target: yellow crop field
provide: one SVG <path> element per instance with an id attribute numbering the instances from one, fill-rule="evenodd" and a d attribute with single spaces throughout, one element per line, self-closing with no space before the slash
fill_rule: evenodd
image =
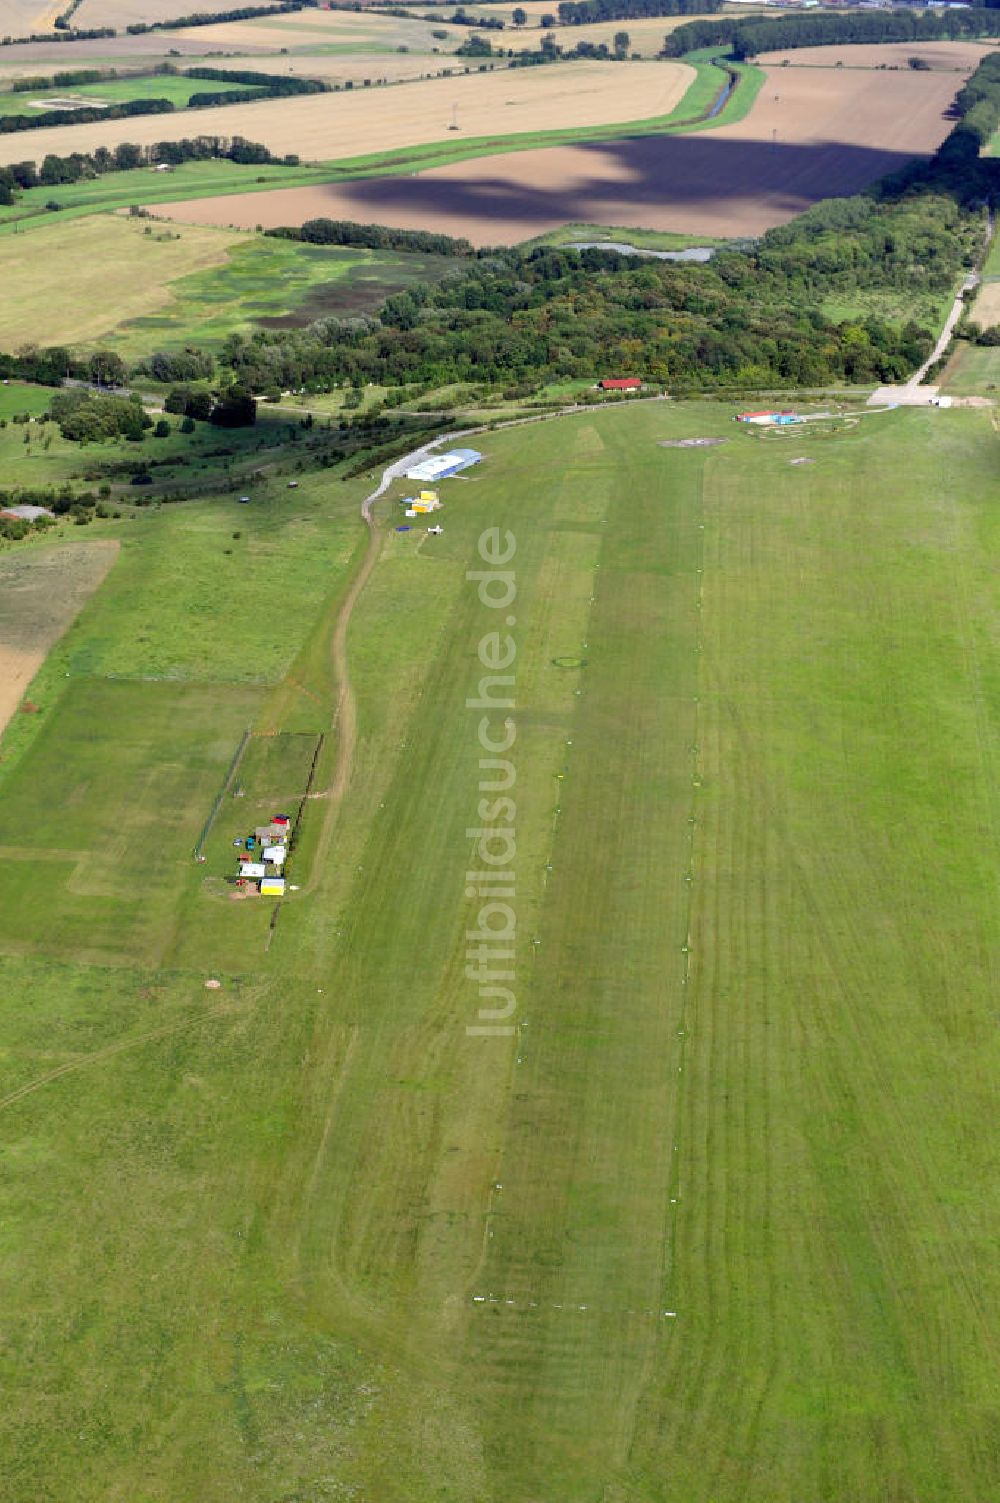
<path id="1" fill-rule="evenodd" d="M 295 152 L 310 161 L 334 160 L 446 140 L 488 136 L 499 137 L 553 129 L 624 122 L 666 115 L 679 103 L 696 74 L 685 64 L 640 62 L 629 64 L 582 62 L 544 69 L 510 70 L 426 80 L 372 91 L 319 95 L 199 110 L 194 123 L 190 111 L 32 131 L 31 155 L 41 161 L 46 153 L 66 154 L 129 141 L 144 145 L 192 134 L 244 135 L 280 154 Z M 23 135 L 0 136 L 0 164 L 22 160 L 26 153 Z"/>
<path id="2" fill-rule="evenodd" d="M 154 313 L 169 303 L 171 295 L 166 284 L 173 279 L 223 262 L 236 237 L 226 230 L 184 226 L 176 238 L 164 239 L 162 230 L 148 236 L 141 221 L 102 215 L 69 221 L 54 221 L 34 232 L 29 242 L 15 235 L 0 239 L 0 348 L 10 349 L 28 341 L 40 345 L 82 342 L 106 334 L 111 327 L 133 318 Z"/>

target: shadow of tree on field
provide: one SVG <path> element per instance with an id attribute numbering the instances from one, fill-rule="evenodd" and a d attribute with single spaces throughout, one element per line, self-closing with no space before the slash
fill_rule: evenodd
<path id="1" fill-rule="evenodd" d="M 332 187 L 342 206 L 345 198 L 355 203 L 357 220 L 393 222 L 405 214 L 406 222 L 434 230 L 443 219 L 479 222 L 476 238 L 489 241 L 486 223 L 495 221 L 500 241 L 505 222 L 542 227 L 557 223 L 647 224 L 653 210 L 657 227 L 668 228 L 672 210 L 687 228 L 703 208 L 706 234 L 717 219 L 746 214 L 750 233 L 787 219 L 826 197 L 853 194 L 920 155 L 830 141 L 811 144 L 788 144 L 777 141 L 720 139 L 707 135 L 632 138 L 481 158 L 415 175 L 356 180 Z"/>

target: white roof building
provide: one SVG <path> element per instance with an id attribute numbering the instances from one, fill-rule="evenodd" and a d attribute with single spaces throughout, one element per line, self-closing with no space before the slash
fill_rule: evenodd
<path id="1" fill-rule="evenodd" d="M 428 482 L 450 477 L 480 462 L 482 456 L 478 451 L 471 449 L 456 449 L 447 453 L 428 457 L 407 471 L 405 478 Z"/>

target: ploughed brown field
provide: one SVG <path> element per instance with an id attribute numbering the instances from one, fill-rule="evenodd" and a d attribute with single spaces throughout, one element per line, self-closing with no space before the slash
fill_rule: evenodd
<path id="1" fill-rule="evenodd" d="M 757 233 L 788 220 L 822 198 L 853 193 L 916 155 L 932 152 L 952 127 L 947 113 L 960 79 L 953 73 L 770 68 L 754 106 L 744 121 L 718 129 L 667 137 L 644 137 L 494 155 L 412 175 L 161 205 L 156 213 L 195 223 L 274 227 L 320 216 L 427 229 L 464 236 L 478 244 L 516 243 L 566 223 L 593 223 L 725 236 Z"/>
<path id="2" fill-rule="evenodd" d="M 624 66 L 618 63 L 574 62 L 565 65 L 415 81 L 398 87 L 291 98 L 34 130 L 31 134 L 29 155 L 40 161 L 50 152 L 60 155 L 128 142 L 146 144 L 198 134 L 240 135 L 265 144 L 276 154 L 297 153 L 305 160 L 334 160 L 434 142 L 493 135 L 499 137 L 550 129 L 617 123 L 666 115 L 680 102 L 695 74 L 687 64 L 642 62 Z M 28 154 L 23 133 L 0 136 L 0 164 L 20 161 Z"/>

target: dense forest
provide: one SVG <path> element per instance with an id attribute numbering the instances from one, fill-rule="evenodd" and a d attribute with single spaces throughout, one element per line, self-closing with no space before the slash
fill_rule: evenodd
<path id="1" fill-rule="evenodd" d="M 744 59 L 769 51 L 832 44 L 910 42 L 1000 36 L 1000 9 L 980 7 L 956 10 L 886 10 L 832 14 L 800 13 L 770 18 L 721 18 L 711 21 L 692 21 L 677 28 L 666 35 L 661 56 L 678 57 L 705 47 L 728 47 L 735 59 Z"/>
<path id="2" fill-rule="evenodd" d="M 377 383 L 474 381 L 513 385 L 612 372 L 634 373 L 676 388 L 770 385 L 821 385 L 831 381 L 895 380 L 909 372 L 930 351 L 932 331 L 875 317 L 833 321 L 820 310 L 824 299 L 848 301 L 859 292 L 892 291 L 894 301 L 950 289 L 981 238 L 983 220 L 943 193 L 912 189 L 890 204 L 867 198 L 828 201 L 763 239 L 752 253 L 723 252 L 707 267 L 644 261 L 603 250 L 581 251 L 550 247 L 490 252 L 460 263 L 437 287 L 418 286 L 389 298 L 377 318 L 324 319 L 304 330 L 263 331 L 229 339 L 223 362 L 252 391 L 373 381 Z"/>

